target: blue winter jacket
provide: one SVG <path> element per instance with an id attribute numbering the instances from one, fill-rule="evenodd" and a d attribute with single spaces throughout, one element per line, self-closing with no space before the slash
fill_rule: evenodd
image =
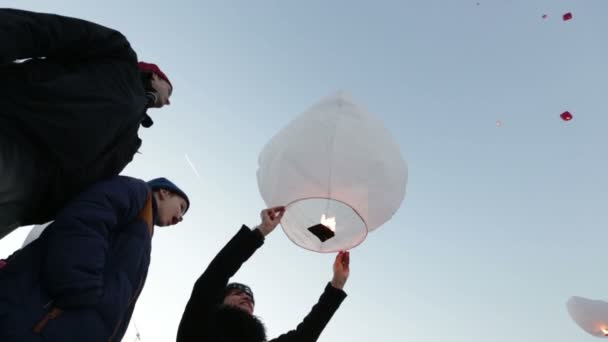
<path id="1" fill-rule="evenodd" d="M 144 285 L 150 261 L 152 228 L 157 209 L 150 189 L 144 181 L 127 177 L 117 176 L 92 186 L 69 203 L 38 239 L 12 255 L 8 260 L 7 266 L 0 270 L 0 342 L 56 341 L 120 341 L 125 333 L 137 299 Z"/>

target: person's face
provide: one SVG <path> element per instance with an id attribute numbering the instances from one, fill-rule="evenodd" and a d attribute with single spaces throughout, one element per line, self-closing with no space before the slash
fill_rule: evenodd
<path id="1" fill-rule="evenodd" d="M 154 107 L 159 108 L 163 107 L 165 105 L 169 105 L 170 103 L 169 98 L 172 93 L 172 88 L 170 84 L 166 81 L 154 73 L 152 73 L 151 85 L 155 90 L 157 94 L 157 98 L 155 104 L 154 102 Z"/>
<path id="2" fill-rule="evenodd" d="M 174 225 L 182 221 L 187 207 L 187 202 L 182 197 L 164 189 L 160 189 L 158 192 L 157 201 L 158 216 L 156 225 L 162 227 Z"/>
<path id="3" fill-rule="evenodd" d="M 253 299 L 246 293 L 237 289 L 233 289 L 225 296 L 223 304 L 241 309 L 250 314 L 253 314 L 254 310 L 254 306 Z"/>

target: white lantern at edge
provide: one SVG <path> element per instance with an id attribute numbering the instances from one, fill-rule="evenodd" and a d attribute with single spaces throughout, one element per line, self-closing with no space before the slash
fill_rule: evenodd
<path id="1" fill-rule="evenodd" d="M 570 298 L 566 304 L 569 313 L 572 319 L 576 322 L 578 326 L 591 335 L 598 337 L 608 337 L 608 303 L 600 300 L 594 300 L 575 296 Z"/>

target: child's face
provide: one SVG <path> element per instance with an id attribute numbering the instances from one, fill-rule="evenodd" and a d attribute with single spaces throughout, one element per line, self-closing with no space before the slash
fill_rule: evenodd
<path id="1" fill-rule="evenodd" d="M 182 221 L 187 207 L 187 202 L 182 197 L 164 189 L 159 190 L 158 203 L 158 216 L 156 225 L 161 227 L 174 225 Z"/>

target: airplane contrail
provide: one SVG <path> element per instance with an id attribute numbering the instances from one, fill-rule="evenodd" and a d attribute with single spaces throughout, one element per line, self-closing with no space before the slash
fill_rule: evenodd
<path id="1" fill-rule="evenodd" d="M 197 176 L 199 179 L 200 177 L 200 175 L 196 169 L 194 165 L 191 161 L 187 154 L 185 154 L 186 159 L 189 164 L 194 172 Z"/>

